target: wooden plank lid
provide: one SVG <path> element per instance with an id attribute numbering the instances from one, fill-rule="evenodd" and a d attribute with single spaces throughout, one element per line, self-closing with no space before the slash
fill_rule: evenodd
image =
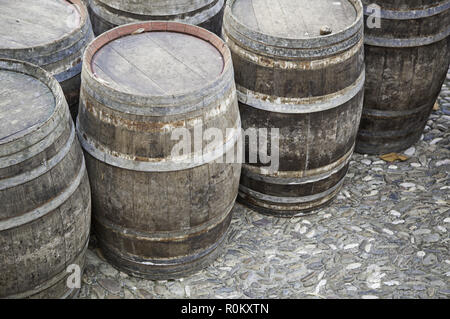
<path id="1" fill-rule="evenodd" d="M 184 33 L 155 31 L 157 32 L 144 32 L 119 38 L 108 43 L 97 51 L 92 60 L 92 70 L 96 76 L 118 90 L 134 94 L 147 95 L 168 95 L 188 92 L 202 88 L 205 84 L 215 80 L 221 74 L 224 64 L 223 56 L 210 42 L 195 36 Z"/>
<path id="2" fill-rule="evenodd" d="M 0 127 L 0 140 L 36 125 L 45 122 L 51 115 L 55 108 L 55 99 L 52 92 L 47 85 L 40 80 L 32 76 L 11 70 L 0 69 L 0 83 L 2 83 L 0 90 L 0 120 L 2 124 Z"/>
<path id="3" fill-rule="evenodd" d="M 222 94 L 224 89 L 233 83 L 233 68 L 230 51 L 224 42 L 214 34 L 197 26 L 175 22 L 151 21 L 120 26 L 102 34 L 92 41 L 85 51 L 82 75 L 82 88 L 88 95 L 101 97 L 109 107 L 129 113 L 152 116 L 175 114 L 181 114 L 202 108 L 206 101 Z"/>
<path id="4" fill-rule="evenodd" d="M 316 37 L 322 35 L 340 32 L 353 24 L 357 18 L 357 13 L 353 5 L 347 0 L 275 0 L 236 0 L 232 5 L 232 12 L 236 19 L 251 29 L 271 36 L 278 37 L 295 39 Z"/>
<path id="5" fill-rule="evenodd" d="M 0 151 L 0 157 L 17 152 L 44 139 L 48 135 L 52 133 L 61 121 L 68 121 L 70 115 L 67 104 L 61 87 L 54 77 L 49 73 L 37 66 L 26 62 L 0 58 Z"/>
<path id="6" fill-rule="evenodd" d="M 0 49 L 21 49 L 46 45 L 66 37 L 80 27 L 82 20 L 79 9 L 71 1 L 65 0 L 49 0 L 45 1 L 27 0 L 2 0 L 0 14 Z"/>

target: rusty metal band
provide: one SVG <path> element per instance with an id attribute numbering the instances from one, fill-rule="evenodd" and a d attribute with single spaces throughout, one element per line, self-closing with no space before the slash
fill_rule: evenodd
<path id="1" fill-rule="evenodd" d="M 395 20 L 405 20 L 418 19 L 430 17 L 441 13 L 449 9 L 450 9 L 450 1 L 446 1 L 436 6 L 430 7 L 419 10 L 414 10 L 412 9 L 407 11 L 391 10 L 381 8 L 379 12 L 380 14 L 380 18 L 384 19 Z M 374 14 L 373 6 L 371 9 L 370 5 L 364 5 L 364 16 L 370 16 Z"/>
<path id="2" fill-rule="evenodd" d="M 11 229 L 33 221 L 38 219 L 53 211 L 60 206 L 71 197 L 78 188 L 81 183 L 82 179 L 86 173 L 85 162 L 83 156 L 82 159 L 81 166 L 77 175 L 68 188 L 67 188 L 61 193 L 50 201 L 35 209 L 18 216 L 12 217 L 4 220 L 0 220 L 0 231 Z"/>
<path id="3" fill-rule="evenodd" d="M 55 156 L 43 163 L 39 166 L 31 171 L 27 171 L 21 174 L 5 179 L 0 180 L 0 191 L 20 185 L 28 182 L 46 173 L 55 167 L 68 154 L 73 144 L 75 137 L 75 129 L 72 123 L 71 133 L 65 145 L 59 151 Z M 49 139 L 45 139 L 45 141 L 50 140 L 51 144 L 46 146 L 48 147 L 41 148 L 41 150 L 47 148 L 54 142 Z M 40 147 L 37 148 L 40 149 Z"/>
<path id="4" fill-rule="evenodd" d="M 346 103 L 352 99 L 363 90 L 365 79 L 365 71 L 363 71 L 354 84 L 342 90 L 335 93 L 319 97 L 307 98 L 287 98 L 275 97 L 249 90 L 237 84 L 237 93 L 239 102 L 261 110 L 278 113 L 299 114 L 305 114 L 324 111 L 338 107 Z"/>
<path id="5" fill-rule="evenodd" d="M 232 130 L 229 138 L 225 144 L 221 144 L 222 146 L 209 151 L 202 155 L 192 155 L 188 158 L 170 159 L 165 159 L 154 161 L 143 161 L 139 161 L 129 155 L 113 152 L 106 147 L 100 144 L 86 135 L 83 131 L 77 119 L 77 131 L 80 142 L 85 151 L 98 160 L 104 162 L 109 165 L 129 170 L 147 172 L 169 172 L 189 169 L 201 166 L 213 162 L 221 157 L 229 151 L 233 149 L 241 136 L 241 123 L 239 119 Z"/>
<path id="6" fill-rule="evenodd" d="M 281 197 L 264 194 L 253 190 L 242 185 L 239 186 L 239 192 L 246 194 L 254 198 L 267 202 L 278 204 L 291 204 L 293 205 L 306 203 L 321 199 L 331 194 L 341 187 L 345 179 L 342 179 L 335 185 L 329 189 L 323 192 L 312 195 L 300 197 Z"/>
<path id="7" fill-rule="evenodd" d="M 416 47 L 429 45 L 438 42 L 447 38 L 450 34 L 450 26 L 447 26 L 447 28 L 439 33 L 430 36 L 414 38 L 392 39 L 390 38 L 374 37 L 366 34 L 364 42 L 367 45 L 382 47 L 402 48 L 409 47 Z"/>
<path id="8" fill-rule="evenodd" d="M 286 185 L 301 185 L 315 182 L 326 179 L 342 170 L 350 161 L 352 155 L 354 151 L 354 145 L 350 151 L 345 154 L 344 156 L 334 163 L 328 165 L 329 170 L 324 173 L 314 175 L 305 177 L 298 178 L 292 177 L 282 177 L 287 176 L 291 173 L 300 173 L 298 172 L 279 172 L 284 174 L 280 177 L 278 176 L 274 176 L 266 175 L 261 173 L 257 173 L 248 169 L 248 165 L 243 164 L 242 171 L 242 175 L 254 180 L 264 182 L 269 184 Z M 320 170 L 323 171 L 326 169 L 322 167 Z"/>

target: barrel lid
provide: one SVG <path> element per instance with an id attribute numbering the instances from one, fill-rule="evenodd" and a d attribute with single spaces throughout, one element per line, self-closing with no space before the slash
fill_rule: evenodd
<path id="1" fill-rule="evenodd" d="M 76 6 L 70 0 L 49 0 L 45 1 L 27 0 L 2 0 L 0 14 L 0 48 L 15 49 L 20 49 L 41 46 L 55 41 L 65 37 L 76 29 L 80 27 L 82 20 L 80 13 Z"/>
<path id="2" fill-rule="evenodd" d="M 91 65 L 94 75 L 104 83 L 119 91 L 132 94 L 145 95 L 169 95 L 185 93 L 200 89 L 220 76 L 224 67 L 224 58 L 221 53 L 211 42 L 191 34 L 169 31 L 155 31 L 145 32 L 127 35 L 116 39 L 104 45 L 96 52 L 91 61 Z"/>
<path id="3" fill-rule="evenodd" d="M 133 1 L 111 0 L 94 0 L 94 2 L 100 3 L 105 6 L 118 10 L 136 14 L 149 15 L 156 15 L 167 16 L 181 14 L 185 14 L 189 12 L 194 12 L 199 9 L 211 5 L 216 2 L 220 1 L 223 5 L 223 0 L 169 0 L 154 0 L 142 2 L 143 1 Z"/>
<path id="4" fill-rule="evenodd" d="M 0 121 L 3 125 L 0 125 L 0 141 L 11 137 L 29 128 L 42 123 L 49 119 L 53 113 L 56 105 L 53 93 L 49 87 L 38 79 L 32 76 L 18 72 L 0 69 L 0 83 L 2 83 L 0 90 Z"/>
<path id="5" fill-rule="evenodd" d="M 232 13 L 236 20 L 243 24 L 251 30 L 265 34 L 269 36 L 291 39 L 307 39 L 340 32 L 355 23 L 358 17 L 357 11 L 352 3 L 348 0 L 253 0 L 235 0 L 232 4 Z"/>

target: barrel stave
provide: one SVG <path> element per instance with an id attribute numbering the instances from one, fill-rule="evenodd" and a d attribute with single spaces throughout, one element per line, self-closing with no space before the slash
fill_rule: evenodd
<path id="1" fill-rule="evenodd" d="M 243 86 L 249 90 L 278 98 L 299 98 L 318 97 L 334 93 L 350 86 L 356 81 L 364 69 L 363 61 L 364 57 L 362 42 L 357 46 L 358 51 L 349 58 L 342 55 L 334 57 L 326 61 L 328 67 L 324 68 L 314 68 L 315 62 L 320 62 L 313 59 L 306 59 L 299 61 L 299 59 L 293 61 L 287 57 L 272 57 L 260 56 L 257 62 L 250 59 L 240 52 L 242 50 L 248 50 L 237 45 L 233 39 L 229 38 L 229 44 L 232 51 L 232 57 L 235 70 L 235 78 L 238 86 Z M 289 67 L 282 67 L 285 65 L 289 65 Z"/>

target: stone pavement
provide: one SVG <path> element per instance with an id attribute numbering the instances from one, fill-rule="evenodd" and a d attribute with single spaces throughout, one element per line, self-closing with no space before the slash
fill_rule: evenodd
<path id="1" fill-rule="evenodd" d="M 450 298 L 450 242 L 449 238 L 450 224 L 449 178 L 450 160 L 450 70 L 439 99 L 440 111 L 434 111 L 429 120 L 421 141 L 404 153 L 411 157 L 407 162 L 386 163 L 375 156 L 366 156 L 355 154 L 342 192 L 330 206 L 309 217 L 289 219 L 279 219 L 262 216 L 237 203 L 234 208 L 234 214 L 225 254 L 203 271 L 182 280 L 152 281 L 134 278 L 116 270 L 98 256 L 94 236 L 87 254 L 87 265 L 79 298 Z"/>

